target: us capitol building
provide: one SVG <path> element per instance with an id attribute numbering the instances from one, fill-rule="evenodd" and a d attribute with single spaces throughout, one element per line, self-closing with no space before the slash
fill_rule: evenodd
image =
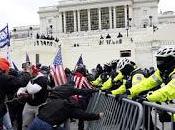
<path id="1" fill-rule="evenodd" d="M 64 66 L 73 69 L 80 55 L 82 54 L 84 63 L 88 69 L 92 69 L 99 63 L 103 64 L 112 60 L 122 57 L 126 57 L 136 62 L 141 67 L 147 67 L 154 66 L 155 64 L 154 54 L 157 49 L 162 46 L 175 46 L 175 37 L 172 35 L 175 34 L 175 15 L 173 11 L 162 12 L 158 10 L 159 0 L 63 0 L 58 2 L 58 4 L 54 6 L 44 7 L 40 7 L 38 12 L 40 21 L 40 25 L 20 27 L 14 27 L 11 33 L 12 35 L 10 53 L 11 57 L 19 67 L 21 67 L 21 63 L 25 61 L 25 53 L 27 52 L 32 62 L 39 62 L 46 65 L 50 65 L 53 61 L 55 55 L 59 45 L 61 45 Z M 5 53 L 5 49 L 1 49 L 1 53 Z"/>

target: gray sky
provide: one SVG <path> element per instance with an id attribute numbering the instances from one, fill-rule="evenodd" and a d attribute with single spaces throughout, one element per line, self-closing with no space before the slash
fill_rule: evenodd
<path id="1" fill-rule="evenodd" d="M 7 22 L 8 23 L 10 28 L 14 27 L 15 26 L 35 25 L 39 24 L 39 17 L 37 13 L 39 7 L 46 6 L 51 6 L 57 4 L 58 0 L 1 0 L 0 9 L 0 27 L 4 26 Z M 173 10 L 175 11 L 175 0 L 160 0 L 159 7 L 159 11 L 162 10 L 162 11 Z"/>

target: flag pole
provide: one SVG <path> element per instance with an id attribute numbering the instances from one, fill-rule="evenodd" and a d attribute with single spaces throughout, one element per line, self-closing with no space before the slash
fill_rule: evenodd
<path id="1" fill-rule="evenodd" d="M 7 24 L 7 35 L 8 33 L 7 37 L 9 40 L 9 42 L 7 46 L 7 58 L 10 62 L 11 63 L 10 53 L 9 48 L 10 50 L 10 38 L 9 33 L 8 22 Z"/>

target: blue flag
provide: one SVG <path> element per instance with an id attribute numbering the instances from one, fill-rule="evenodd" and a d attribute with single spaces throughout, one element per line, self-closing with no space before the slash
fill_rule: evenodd
<path id="1" fill-rule="evenodd" d="M 10 46 L 10 38 L 9 34 L 8 25 L 7 26 L 0 30 L 0 48 L 2 48 L 6 46 L 6 45 L 9 46 Z"/>
<path id="2" fill-rule="evenodd" d="M 16 71 L 20 71 L 19 70 L 13 61 L 12 62 L 13 66 Z"/>
<path id="3" fill-rule="evenodd" d="M 82 53 L 78 60 L 76 66 L 78 66 L 83 65 Z"/>
<path id="4" fill-rule="evenodd" d="M 84 66 L 82 56 L 82 54 L 81 54 L 75 66 L 74 71 L 77 67 Z"/>

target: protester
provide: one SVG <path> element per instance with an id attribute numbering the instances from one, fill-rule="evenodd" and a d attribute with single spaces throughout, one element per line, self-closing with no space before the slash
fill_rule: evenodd
<path id="1" fill-rule="evenodd" d="M 93 87 L 87 79 L 86 77 L 87 75 L 87 71 L 85 66 L 81 64 L 81 65 L 78 66 L 75 71 L 74 75 L 74 79 L 75 85 L 74 87 L 80 89 L 93 89 Z M 75 95 L 74 97 L 75 101 L 79 104 L 80 108 L 85 111 L 87 108 L 88 102 L 89 104 L 90 96 L 88 95 L 79 96 L 81 95 Z M 78 125 L 78 130 L 84 130 L 84 121 L 80 119 Z"/>
<path id="2" fill-rule="evenodd" d="M 20 83 L 21 83 L 19 79 L 11 75 L 8 75 L 9 70 L 10 66 L 10 64 L 8 60 L 4 58 L 0 58 L 0 130 L 4 129 L 3 128 L 3 118 L 6 113 L 7 113 L 7 109 L 5 103 L 5 97 L 13 91 L 13 93 L 16 89 L 17 90 L 20 85 Z"/>
<path id="3" fill-rule="evenodd" d="M 103 114 L 104 113 L 97 113 L 99 114 L 92 113 L 88 113 L 81 109 L 77 103 L 71 102 L 70 97 L 74 95 L 84 95 L 91 94 L 96 91 L 90 89 L 88 90 L 78 89 L 64 85 L 60 87 L 56 87 L 55 90 L 51 91 L 51 92 L 46 103 L 39 107 L 39 110 L 38 115 L 34 120 L 31 125 L 30 125 L 28 130 L 52 130 L 56 129 L 61 130 L 65 130 L 61 126 L 67 119 L 72 118 L 86 120 L 97 120 L 101 118 Z"/>
<path id="4" fill-rule="evenodd" d="M 22 114 L 25 103 L 26 102 L 21 99 L 17 100 L 14 100 L 14 96 L 16 99 L 16 94 L 17 90 L 14 90 L 16 91 L 10 93 L 11 95 L 11 96 L 10 98 L 8 94 L 8 100 L 12 100 L 13 101 L 9 101 L 7 105 L 8 105 L 9 110 L 10 114 L 10 117 L 12 121 L 12 124 L 16 126 L 13 127 L 16 127 L 17 130 L 22 130 Z M 13 75 L 19 79 L 20 81 L 20 86 L 17 87 L 25 87 L 31 79 L 32 78 L 29 72 L 30 72 L 30 67 L 29 69 L 30 64 L 28 63 L 23 63 L 22 66 L 22 71 L 14 73 L 14 71 L 9 71 L 9 75 Z"/>
<path id="5" fill-rule="evenodd" d="M 37 114 L 37 110 L 39 106 L 40 105 L 46 101 L 48 92 L 47 91 L 47 87 L 48 81 L 47 77 L 45 77 L 42 73 L 38 72 L 37 68 L 35 66 L 31 66 L 30 68 L 29 66 L 29 72 L 33 77 L 28 83 L 26 87 L 22 87 L 18 90 L 17 94 L 19 98 L 26 98 L 26 103 L 24 107 L 23 114 L 23 126 L 22 130 L 26 130 L 28 127 L 28 126 L 32 121 L 36 115 Z"/>

